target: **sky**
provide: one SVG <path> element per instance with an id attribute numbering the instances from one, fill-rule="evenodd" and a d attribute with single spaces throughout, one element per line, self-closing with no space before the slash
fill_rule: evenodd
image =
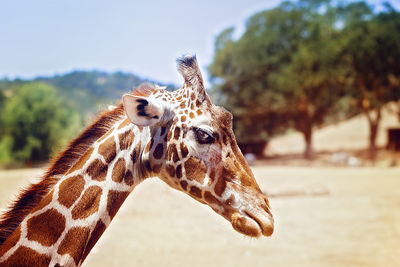
<path id="1" fill-rule="evenodd" d="M 23 78 L 28 79 L 38 76 L 49 76 L 79 70 L 125 71 L 165 83 L 182 84 L 182 79 L 176 70 L 175 58 L 186 53 L 196 54 L 207 86 L 209 86 L 206 68 L 212 61 L 215 37 L 227 27 L 234 26 L 238 35 L 243 32 L 246 19 L 256 12 L 277 6 L 281 1 L 277 0 L 263 0 L 183 1 L 179 0 L 161 1 L 153 1 L 115 0 L 111 1 L 93 0 L 1 0 L 0 5 L 0 78 Z M 398 10 L 400 9 L 400 0 L 390 0 L 391 4 Z M 380 4 L 382 0 L 368 0 L 372 4 Z"/>

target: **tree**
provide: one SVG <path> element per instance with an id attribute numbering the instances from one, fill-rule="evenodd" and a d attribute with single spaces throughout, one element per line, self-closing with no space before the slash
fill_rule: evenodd
<path id="1" fill-rule="evenodd" d="M 302 21 L 302 28 L 297 30 L 296 38 L 292 39 L 291 43 L 294 48 L 291 52 L 289 62 L 279 67 L 279 70 L 271 74 L 271 78 L 272 86 L 279 88 L 280 92 L 285 96 L 286 113 L 294 128 L 303 134 L 305 142 L 304 157 L 311 158 L 313 153 L 312 144 L 312 137 L 313 127 L 323 124 L 327 118 L 335 116 L 339 113 L 338 104 L 340 99 L 344 94 L 344 89 L 343 85 L 346 78 L 346 67 L 337 59 L 340 54 L 342 45 L 338 37 L 340 32 L 335 28 L 336 16 L 335 9 L 324 3 L 311 3 L 307 1 L 307 3 L 299 2 L 299 7 L 295 6 L 294 9 L 302 14 L 300 17 Z M 325 12 L 320 13 L 321 6 L 325 8 Z"/>
<path id="2" fill-rule="evenodd" d="M 225 104 L 231 107 L 238 119 L 238 124 L 246 125 L 247 135 L 259 137 L 263 132 L 266 139 L 290 125 L 303 133 L 306 145 L 304 155 L 309 159 L 312 155 L 312 128 L 324 122 L 325 118 L 336 111 L 334 107 L 343 93 L 341 89 L 344 78 L 344 69 L 339 67 L 341 63 L 337 60 L 337 56 L 340 51 L 340 44 L 337 40 L 338 30 L 334 27 L 335 23 L 334 9 L 330 8 L 329 1 L 299 1 L 294 3 L 286 2 L 274 9 L 260 12 L 254 15 L 247 21 L 245 33 L 236 41 L 231 39 L 232 29 L 225 30 L 217 37 L 214 60 L 209 69 L 215 90 L 219 90 L 225 97 Z"/>
<path id="3" fill-rule="evenodd" d="M 16 90 L 16 94 L 5 102 L 4 111 L 1 120 L 1 124 L 4 129 L 4 133 L 0 141 L 0 157 L 2 154 L 3 162 L 7 158 L 20 162 L 30 162 L 47 160 L 50 155 L 76 133 L 79 128 L 81 123 L 79 114 L 71 110 L 62 107 L 62 101 L 58 99 L 54 88 L 46 84 L 37 82 L 34 82 L 23 85 Z"/>
<path id="4" fill-rule="evenodd" d="M 376 139 L 381 117 L 382 107 L 390 101 L 400 101 L 400 13 L 395 11 L 388 3 L 385 10 L 377 14 L 373 13 L 372 9 L 363 2 L 350 4 L 341 8 L 341 13 L 344 23 L 342 37 L 345 42 L 343 53 L 345 59 L 350 67 L 350 74 L 352 78 L 351 89 L 351 94 L 357 102 L 359 108 L 365 115 L 369 124 L 369 156 L 371 160 L 375 160 L 376 156 Z"/>
<path id="5" fill-rule="evenodd" d="M 286 123 L 286 121 L 282 120 L 275 109 L 265 109 L 266 105 L 270 107 L 275 107 L 277 102 L 282 101 L 281 96 L 273 93 L 264 91 L 263 80 L 258 79 L 263 73 L 257 69 L 250 70 L 252 67 L 250 49 L 256 49 L 258 48 L 245 45 L 241 42 L 247 42 L 246 38 L 240 41 L 234 42 L 232 37 L 234 29 L 230 27 L 217 36 L 215 44 L 215 52 L 214 61 L 208 68 L 213 86 L 211 94 L 218 103 L 228 108 L 234 114 L 234 128 L 235 134 L 238 139 L 239 144 L 256 144 L 263 146 L 271 136 L 281 131 Z"/>

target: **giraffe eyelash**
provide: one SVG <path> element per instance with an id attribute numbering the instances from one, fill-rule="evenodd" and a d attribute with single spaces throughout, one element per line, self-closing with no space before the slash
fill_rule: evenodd
<path id="1" fill-rule="evenodd" d="M 213 134 L 206 130 L 195 127 L 194 126 L 193 131 L 194 131 L 197 142 L 201 144 L 211 144 L 215 142 L 215 138 Z"/>

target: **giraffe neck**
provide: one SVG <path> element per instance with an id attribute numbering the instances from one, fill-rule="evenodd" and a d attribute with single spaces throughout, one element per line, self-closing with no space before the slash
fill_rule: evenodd
<path id="1" fill-rule="evenodd" d="M 9 265 L 18 264 L 22 262 L 38 264 L 37 262 L 53 266 L 57 263 L 63 265 L 80 265 L 86 257 L 111 221 L 126 198 L 136 185 L 153 174 L 152 169 L 155 165 L 150 163 L 149 152 L 154 144 L 154 140 L 151 136 L 151 129 L 134 126 L 124 117 L 111 129 L 88 149 L 85 153 L 55 185 L 36 207 L 26 216 L 18 227 L 13 233 L 0 247 L 0 261 Z"/>

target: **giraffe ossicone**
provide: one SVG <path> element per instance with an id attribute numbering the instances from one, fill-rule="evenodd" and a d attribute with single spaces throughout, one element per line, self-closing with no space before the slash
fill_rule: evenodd
<path id="1" fill-rule="evenodd" d="M 156 176 L 172 187 L 186 193 L 200 202 L 209 206 L 216 212 L 226 218 L 239 233 L 254 237 L 272 235 L 274 225 L 268 200 L 259 187 L 236 142 L 232 129 L 232 115 L 223 108 L 212 104 L 203 85 L 203 81 L 195 56 L 185 56 L 177 60 L 178 68 L 185 80 L 183 87 L 173 92 L 167 91 L 161 87 L 144 84 L 123 96 L 122 103 L 105 112 L 61 153 L 53 162 L 41 181 L 25 190 L 2 217 L 0 224 L 0 266 L 80 266 L 107 227 L 130 192 L 146 178 Z"/>

